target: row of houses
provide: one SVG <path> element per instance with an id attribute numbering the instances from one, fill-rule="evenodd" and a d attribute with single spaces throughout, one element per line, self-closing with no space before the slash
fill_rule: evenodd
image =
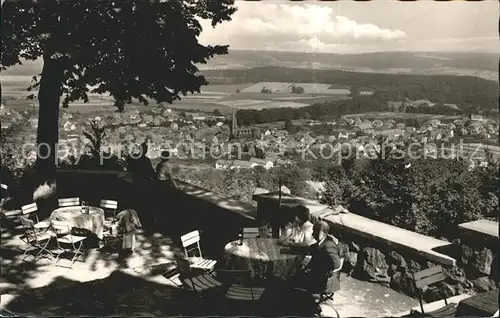
<path id="1" fill-rule="evenodd" d="M 268 170 L 274 167 L 274 162 L 270 160 L 254 158 L 252 158 L 247 161 L 243 160 L 229 160 L 221 159 L 217 160 L 215 164 L 215 168 L 219 170 L 234 169 L 246 169 L 253 168 L 259 166 L 263 167 L 264 169 Z"/>
<path id="2" fill-rule="evenodd" d="M 185 118 L 194 121 L 203 121 L 207 120 L 218 121 L 223 121 L 227 118 L 224 116 L 208 115 L 204 113 L 198 113 L 186 112 L 185 114 Z"/>
<path id="3" fill-rule="evenodd" d="M 243 160 L 221 159 L 217 160 L 215 164 L 215 168 L 219 170 L 236 169 L 246 169 L 258 167 L 262 167 L 267 170 L 271 169 L 277 166 L 285 166 L 293 163 L 289 160 L 285 160 L 281 159 L 276 155 L 270 155 L 265 158 L 267 159 L 252 158 L 248 160 Z"/>

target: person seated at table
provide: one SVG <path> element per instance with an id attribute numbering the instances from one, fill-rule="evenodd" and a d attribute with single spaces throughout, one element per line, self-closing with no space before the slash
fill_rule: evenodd
<path id="1" fill-rule="evenodd" d="M 313 224 L 309 221 L 310 217 L 310 213 L 308 208 L 303 206 L 296 206 L 295 209 L 295 218 L 294 222 L 290 228 L 284 230 L 280 238 L 280 242 L 285 245 L 292 246 L 302 246 L 306 247 L 312 245 L 315 241 L 313 235 Z"/>
<path id="2" fill-rule="evenodd" d="M 257 238 L 270 238 L 271 236 L 269 232 L 270 228 L 270 226 L 268 222 L 266 221 L 262 221 L 261 220 L 260 225 L 258 228 L 259 236 L 258 234 Z"/>
<path id="3" fill-rule="evenodd" d="M 295 287 L 300 287 L 307 290 L 313 294 L 316 293 L 323 292 L 328 278 L 328 274 L 339 267 L 341 263 L 339 248 L 333 236 L 329 235 L 329 225 L 323 221 L 319 221 L 314 224 L 313 229 L 313 236 L 316 242 L 308 248 L 311 256 L 311 260 L 295 278 L 291 280 L 291 284 Z"/>

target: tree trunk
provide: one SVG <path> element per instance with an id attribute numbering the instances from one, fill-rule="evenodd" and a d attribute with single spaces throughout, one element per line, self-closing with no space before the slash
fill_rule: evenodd
<path id="1" fill-rule="evenodd" d="M 52 58 L 53 54 L 46 53 L 44 56 L 44 61 L 38 99 L 39 99 L 39 116 L 37 134 L 37 147 L 38 145 L 36 168 L 39 186 L 46 184 L 53 190 L 41 196 L 43 200 L 37 202 L 49 209 L 50 202 L 55 200 L 55 177 L 57 158 L 57 147 L 59 132 L 59 116 L 60 98 L 62 87 L 62 81 L 64 73 L 64 63 L 62 59 L 58 58 Z"/>

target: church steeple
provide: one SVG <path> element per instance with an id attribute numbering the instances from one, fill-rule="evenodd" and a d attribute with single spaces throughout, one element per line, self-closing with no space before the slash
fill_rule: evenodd
<path id="1" fill-rule="evenodd" d="M 235 108 L 233 105 L 232 111 L 231 136 L 231 138 L 237 138 L 238 136 L 238 128 L 236 116 Z"/>

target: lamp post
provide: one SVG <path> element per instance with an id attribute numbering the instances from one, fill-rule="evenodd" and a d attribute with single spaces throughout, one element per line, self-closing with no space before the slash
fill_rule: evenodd
<path id="1" fill-rule="evenodd" d="M 281 195 L 282 197 L 281 188 L 281 176 L 279 176 L 278 179 L 278 188 L 279 186 L 278 192 L 279 196 L 278 205 L 278 209 L 282 208 L 281 207 Z"/>
<path id="2" fill-rule="evenodd" d="M 282 196 L 281 189 L 281 176 L 279 176 L 278 179 L 278 207 L 277 216 L 273 219 L 275 219 L 275 223 L 273 227 L 273 237 L 278 238 L 280 237 L 280 229 L 282 224 L 281 205 Z"/>

